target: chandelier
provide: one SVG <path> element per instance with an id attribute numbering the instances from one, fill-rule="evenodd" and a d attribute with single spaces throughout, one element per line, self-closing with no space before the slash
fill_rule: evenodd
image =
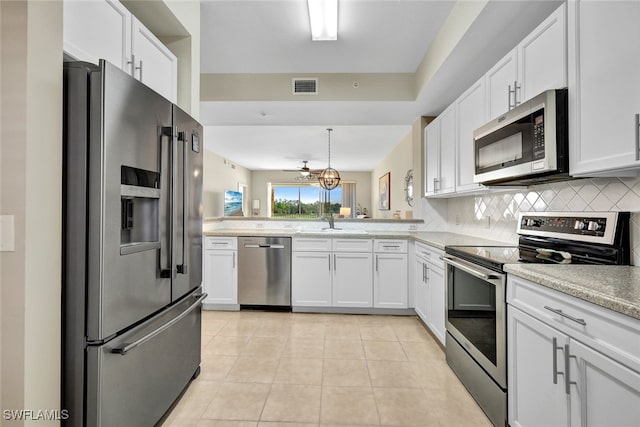
<path id="1" fill-rule="evenodd" d="M 318 181 L 320 185 L 323 189 L 329 190 L 333 190 L 339 185 L 340 181 L 340 176 L 337 170 L 331 168 L 330 159 L 330 136 L 333 129 L 328 128 L 328 167 L 320 172 L 318 176 Z"/>

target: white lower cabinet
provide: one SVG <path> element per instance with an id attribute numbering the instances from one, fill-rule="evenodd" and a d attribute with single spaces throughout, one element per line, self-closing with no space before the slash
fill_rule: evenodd
<path id="1" fill-rule="evenodd" d="M 509 425 L 516 426 L 636 426 L 640 417 L 640 321 L 551 290 L 522 279 L 509 277 L 508 286 L 508 311 L 507 320 Z"/>
<path id="2" fill-rule="evenodd" d="M 237 238 L 215 238 L 207 237 L 205 240 L 204 263 L 204 287 L 205 291 L 208 295 L 205 304 L 228 305 L 237 305 Z"/>
<path id="3" fill-rule="evenodd" d="M 387 239 L 364 239 L 340 238 L 327 239 L 316 238 L 294 238 L 292 244 L 292 307 L 372 308 L 395 309 L 406 309 L 408 305 L 407 241 Z"/>
<path id="4" fill-rule="evenodd" d="M 408 308 L 408 248 L 406 240 L 381 239 L 376 239 L 374 243 L 375 253 L 373 276 L 373 307 L 378 308 L 403 309 Z"/>
<path id="5" fill-rule="evenodd" d="M 372 270 L 373 258 L 372 253 L 333 253 L 333 282 L 332 286 L 333 294 L 332 301 L 334 307 L 372 307 L 372 300 L 373 296 L 372 287 Z"/>
<path id="6" fill-rule="evenodd" d="M 332 277 L 331 273 L 332 255 L 330 252 L 292 252 L 292 306 L 329 307 L 332 305 Z"/>
<path id="7" fill-rule="evenodd" d="M 415 245 L 415 256 L 413 264 L 414 268 L 414 276 L 416 293 L 415 308 L 416 313 L 444 346 L 445 340 L 445 291 L 444 268 L 443 262 L 438 258 L 442 255 L 442 251 L 417 242 Z"/>

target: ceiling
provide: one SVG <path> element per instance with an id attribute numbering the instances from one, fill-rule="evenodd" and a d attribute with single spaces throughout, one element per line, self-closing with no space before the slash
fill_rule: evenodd
<path id="1" fill-rule="evenodd" d="M 411 125 L 420 115 L 436 115 L 479 77 L 556 7 L 559 1 L 492 0 L 486 5 L 464 32 L 422 87 L 414 87 L 411 99 L 393 94 L 386 97 L 355 95 L 345 90 L 335 94 L 333 99 L 293 98 L 288 94 L 273 96 L 268 93 L 269 83 L 259 86 L 275 76 L 320 76 L 319 91 L 321 96 L 323 78 L 340 75 L 355 81 L 374 77 L 382 93 L 387 81 L 417 75 L 435 41 L 439 42 L 437 47 L 446 46 L 446 35 L 456 31 L 457 22 L 448 22 L 447 17 L 455 9 L 456 1 L 410 0 L 339 0 L 339 18 L 338 41 L 311 42 L 306 0 L 203 0 L 201 4 L 201 71 L 203 79 L 245 75 L 244 85 L 228 92 L 242 93 L 241 97 L 211 96 L 203 90 L 200 119 L 205 127 L 205 144 L 207 148 L 233 162 L 253 170 L 294 169 L 307 159 L 311 168 L 324 167 L 327 157 L 327 127 L 333 128 L 331 150 L 333 167 L 339 170 L 370 171 L 410 132 Z"/>

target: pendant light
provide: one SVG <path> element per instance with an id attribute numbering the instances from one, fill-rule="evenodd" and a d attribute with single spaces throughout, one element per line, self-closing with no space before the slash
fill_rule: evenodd
<path id="1" fill-rule="evenodd" d="M 340 181 L 340 176 L 337 170 L 331 168 L 330 159 L 330 136 L 333 129 L 328 128 L 328 167 L 320 172 L 318 179 L 320 186 L 324 189 L 329 190 L 333 190 L 339 185 Z"/>

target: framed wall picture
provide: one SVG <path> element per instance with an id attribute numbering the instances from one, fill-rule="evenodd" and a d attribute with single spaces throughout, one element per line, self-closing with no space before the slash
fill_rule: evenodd
<path id="1" fill-rule="evenodd" d="M 390 210 L 390 172 L 387 172 L 386 174 L 379 178 L 379 210 Z"/>

